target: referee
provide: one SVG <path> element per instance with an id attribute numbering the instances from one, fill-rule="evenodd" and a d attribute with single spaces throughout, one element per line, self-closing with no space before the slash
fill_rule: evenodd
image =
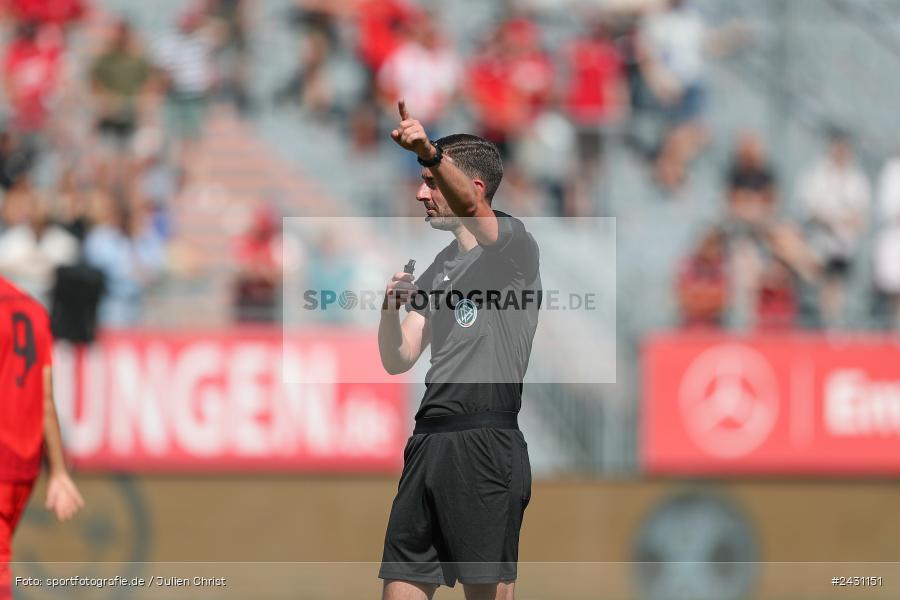
<path id="1" fill-rule="evenodd" d="M 504 174 L 499 153 L 493 144 L 474 135 L 456 134 L 431 142 L 419 121 L 410 118 L 402 99 L 399 104 L 401 122 L 390 135 L 401 147 L 418 155 L 423 181 L 415 196 L 424 206 L 430 227 L 452 233 L 455 238 L 416 280 L 409 272 L 396 273 L 387 285 L 379 329 L 379 349 L 383 366 L 392 375 L 410 370 L 429 343 L 432 348 L 426 386 L 413 433 L 404 449 L 404 467 L 387 526 L 380 576 L 384 581 L 383 600 L 430 600 L 439 584 L 453 587 L 458 579 L 463 584 L 467 599 L 512 600 L 517 571 L 519 533 L 531 490 L 531 473 L 526 444 L 517 424 L 523 381 L 537 324 L 541 289 L 538 246 L 521 221 L 491 208 L 491 202 Z M 401 322 L 400 307 L 407 311 Z"/>

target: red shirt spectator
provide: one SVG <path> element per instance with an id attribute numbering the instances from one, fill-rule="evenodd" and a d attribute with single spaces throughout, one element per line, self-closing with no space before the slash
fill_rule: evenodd
<path id="1" fill-rule="evenodd" d="M 516 18 L 504 24 L 470 65 L 468 75 L 469 89 L 474 111 L 485 135 L 496 142 L 519 132 L 548 105 L 553 87 L 554 73 L 552 61 L 541 48 L 539 30 L 533 22 L 523 18 Z"/>
<path id="2" fill-rule="evenodd" d="M 623 85 L 623 62 L 615 43 L 601 30 L 591 35 L 574 40 L 566 50 L 565 57 L 569 74 L 568 84 L 565 91 L 564 104 L 567 114 L 578 126 L 590 126 L 607 123 L 616 119 L 620 114 L 622 107 L 620 91 Z"/>
<path id="3" fill-rule="evenodd" d="M 385 61 L 404 40 L 402 25 L 414 16 L 415 10 L 406 0 L 362 0 L 358 8 L 358 15 L 359 41 L 358 52 L 362 61 L 372 73 L 377 73 Z"/>
<path id="4" fill-rule="evenodd" d="M 686 259 L 680 268 L 677 278 L 677 288 L 683 327 L 716 327 L 721 325 L 728 298 L 728 280 L 724 254 L 724 240 L 720 231 L 714 229 L 704 237 L 695 253 Z"/>
<path id="5" fill-rule="evenodd" d="M 32 22 L 44 25 L 66 25 L 81 18 L 86 12 L 86 0 L 4 0 L 2 5 L 5 12 L 9 13 L 13 18 L 20 22 Z"/>
<path id="6" fill-rule="evenodd" d="M 411 19 L 408 28 L 408 39 L 396 48 L 385 61 L 377 76 L 377 82 L 380 93 L 392 116 L 396 111 L 396 100 L 403 97 L 421 122 L 427 127 L 439 121 L 455 93 L 458 85 L 460 66 L 455 52 L 449 45 L 445 44 L 432 17 L 425 12 Z"/>
<path id="7" fill-rule="evenodd" d="M 475 59 L 470 66 L 468 76 L 469 92 L 477 119 L 482 125 L 482 129 L 494 129 L 498 133 L 518 130 L 527 119 L 527 107 L 510 83 L 508 75 L 508 66 L 500 57 L 482 56 Z"/>
<path id="8" fill-rule="evenodd" d="M 264 206 L 257 209 L 247 232 L 238 238 L 235 245 L 235 255 L 239 270 L 235 284 L 235 304 L 238 322 L 270 322 L 276 319 L 275 311 L 278 302 L 282 272 L 282 245 L 278 227 L 278 218 L 274 211 L 268 207 Z"/>
<path id="9" fill-rule="evenodd" d="M 18 34 L 9 47 L 3 63 L 3 73 L 8 98 L 14 115 L 13 120 L 14 124 L 20 131 L 29 132 L 36 131 L 42 128 L 46 120 L 49 101 L 60 80 L 62 48 L 61 39 L 52 32 L 39 33 L 33 24 L 20 25 Z"/>

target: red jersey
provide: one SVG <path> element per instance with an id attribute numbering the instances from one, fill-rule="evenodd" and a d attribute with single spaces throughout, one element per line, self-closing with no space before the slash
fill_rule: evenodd
<path id="1" fill-rule="evenodd" d="M 414 8 L 404 0 L 363 0 L 358 7 L 358 50 L 361 60 L 374 72 L 378 71 L 392 52 L 398 48 L 405 39 L 401 29 L 402 24 L 408 22 L 414 14 Z"/>
<path id="2" fill-rule="evenodd" d="M 36 478 L 40 469 L 43 439 L 44 369 L 51 364 L 52 339 L 48 315 L 39 303 L 4 279 L 0 277 L 0 481 L 29 481 Z"/>
<path id="3" fill-rule="evenodd" d="M 488 56 L 477 57 L 469 66 L 468 75 L 469 92 L 477 118 L 483 124 L 508 134 L 517 134 L 537 116 L 546 105 L 553 79 L 552 63 L 545 55 L 537 53 L 511 58 Z"/>
<path id="4" fill-rule="evenodd" d="M 7 87 L 6 92 L 14 113 L 14 120 L 19 128 L 26 131 L 34 131 L 43 127 L 47 116 L 49 100 L 56 89 L 61 74 L 62 60 L 62 47 L 51 33 L 34 39 L 17 39 L 12 41 L 6 54 L 3 65 L 3 74 Z"/>
<path id="5" fill-rule="evenodd" d="M 10 13 L 18 20 L 24 22 L 30 21 L 42 24 L 65 24 L 79 19 L 86 13 L 86 2 L 82 0 L 6 0 L 3 4 Z"/>
<path id="6" fill-rule="evenodd" d="M 616 87 L 620 84 L 623 72 L 622 60 L 616 47 L 611 41 L 592 39 L 580 39 L 571 44 L 566 55 L 570 76 L 564 104 L 569 116 L 580 125 L 589 126 L 608 122 L 617 116 L 621 107 L 617 105 Z"/>

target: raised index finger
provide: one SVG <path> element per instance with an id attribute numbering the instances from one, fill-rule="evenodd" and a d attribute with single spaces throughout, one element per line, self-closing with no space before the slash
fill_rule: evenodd
<path id="1" fill-rule="evenodd" d="M 405 104 L 405 100 L 401 99 L 398 103 L 398 107 L 401 120 L 402 121 L 408 120 L 410 117 Z"/>

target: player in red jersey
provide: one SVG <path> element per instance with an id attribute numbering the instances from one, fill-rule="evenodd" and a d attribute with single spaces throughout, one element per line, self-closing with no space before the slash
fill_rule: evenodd
<path id="1" fill-rule="evenodd" d="M 69 475 L 64 461 L 61 437 L 52 392 L 51 361 L 52 339 L 47 313 L 39 303 L 0 277 L 0 600 L 12 600 L 10 565 L 12 536 L 40 470 L 42 454 L 47 456 L 49 478 L 45 506 L 62 521 L 69 520 L 85 503 Z"/>

